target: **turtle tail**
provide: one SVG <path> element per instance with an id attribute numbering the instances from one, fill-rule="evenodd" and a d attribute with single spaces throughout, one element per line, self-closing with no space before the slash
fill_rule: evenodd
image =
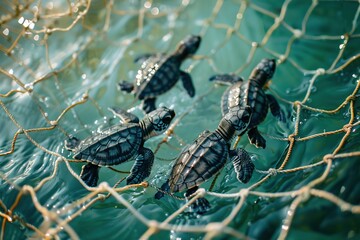
<path id="1" fill-rule="evenodd" d="M 89 163 L 88 163 L 82 167 L 82 170 L 80 174 L 80 178 L 90 187 L 96 187 L 98 182 L 99 176 L 99 166 Z"/>
<path id="2" fill-rule="evenodd" d="M 162 199 L 160 198 L 164 197 L 165 193 L 169 192 L 170 189 L 168 181 L 166 181 L 161 187 L 155 195 L 155 197 L 154 195 L 155 199 Z"/>
<path id="3" fill-rule="evenodd" d="M 118 83 L 118 87 L 120 91 L 125 91 L 123 92 L 131 93 L 134 89 L 134 85 L 131 83 L 124 81 L 122 81 Z"/>

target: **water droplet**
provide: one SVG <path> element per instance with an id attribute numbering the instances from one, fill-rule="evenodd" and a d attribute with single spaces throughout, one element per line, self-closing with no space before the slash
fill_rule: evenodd
<path id="1" fill-rule="evenodd" d="M 339 47 L 339 49 L 343 49 L 345 46 L 345 44 L 340 44 Z"/>
<path id="2" fill-rule="evenodd" d="M 341 194 L 346 190 L 345 186 L 342 186 L 340 190 L 340 194 Z"/>
<path id="3" fill-rule="evenodd" d="M 25 17 L 21 17 L 18 21 L 19 24 L 23 24 L 25 19 L 23 18 Z"/>
<path id="4" fill-rule="evenodd" d="M 87 76 L 85 73 L 81 75 L 82 79 L 84 79 L 85 80 Z"/>
<path id="5" fill-rule="evenodd" d="M 14 72 L 13 69 L 11 69 L 7 72 L 11 75 L 13 75 Z"/>
<path id="6" fill-rule="evenodd" d="M 281 228 L 286 231 L 290 228 L 289 227 L 288 225 L 282 225 L 282 227 Z"/>
<path id="7" fill-rule="evenodd" d="M 7 28 L 5 28 L 3 32 L 4 35 L 7 36 L 9 35 L 9 29 Z"/>

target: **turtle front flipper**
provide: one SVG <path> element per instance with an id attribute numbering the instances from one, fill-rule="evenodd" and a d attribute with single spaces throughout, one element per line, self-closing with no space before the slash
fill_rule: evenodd
<path id="1" fill-rule="evenodd" d="M 82 170 L 80 174 L 80 178 L 90 187 L 96 187 L 98 182 L 99 176 L 99 171 L 100 167 L 96 165 L 89 163 L 88 163 L 82 167 Z"/>
<path id="2" fill-rule="evenodd" d="M 152 167 L 154 160 L 154 156 L 153 152 L 149 149 L 147 148 L 143 148 L 137 157 L 129 175 L 126 180 L 127 181 L 127 185 L 132 184 L 136 184 L 141 183 L 144 179 L 150 175 Z"/>
<path id="3" fill-rule="evenodd" d="M 209 81 L 214 81 L 216 83 L 226 85 L 233 85 L 233 84 L 238 82 L 242 82 L 244 81 L 243 78 L 238 76 L 234 74 L 218 74 L 220 75 L 215 75 L 209 78 Z"/>
<path id="4" fill-rule="evenodd" d="M 205 214 L 211 208 L 210 204 L 208 200 L 202 197 L 195 200 L 189 207 L 191 212 L 202 215 L 203 214 Z M 188 199 L 191 195 L 197 191 L 198 187 L 197 186 L 190 189 L 185 193 L 185 197 Z"/>
<path id="5" fill-rule="evenodd" d="M 180 71 L 180 78 L 183 84 L 183 86 L 187 92 L 190 97 L 194 97 L 195 95 L 195 90 L 191 76 L 187 73 L 183 71 Z"/>
<path id="6" fill-rule="evenodd" d="M 124 110 L 118 107 L 110 107 L 112 108 L 108 108 L 114 115 L 120 118 L 123 123 L 139 123 L 139 118 L 135 115 Z"/>
<path id="7" fill-rule="evenodd" d="M 164 198 L 165 192 L 169 192 L 170 190 L 169 181 L 167 180 L 161 187 L 155 195 L 155 197 L 154 195 L 155 199 L 161 199 L 163 196 Z"/>
<path id="8" fill-rule="evenodd" d="M 154 111 L 156 108 L 155 104 L 156 98 L 148 98 L 144 99 L 142 104 L 142 108 L 145 113 L 148 113 Z"/>
<path id="9" fill-rule="evenodd" d="M 242 182 L 243 183 L 247 183 L 251 178 L 255 167 L 252 161 L 248 152 L 243 149 L 237 149 L 239 150 L 234 150 L 230 151 L 230 154 L 231 160 L 233 164 L 235 172 L 236 172 L 238 181 Z"/>
<path id="10" fill-rule="evenodd" d="M 266 146 L 266 140 L 262 137 L 258 131 L 257 127 L 253 128 L 248 131 L 248 135 L 249 141 L 257 147 L 265 148 Z"/>
<path id="11" fill-rule="evenodd" d="M 126 81 L 122 81 L 118 83 L 118 86 L 119 90 L 124 92 L 131 93 L 134 89 L 134 87 L 133 83 L 131 83 Z"/>
<path id="12" fill-rule="evenodd" d="M 281 109 L 279 104 L 273 95 L 267 94 L 266 95 L 269 102 L 269 104 L 270 110 L 273 116 L 277 117 L 280 121 L 285 122 L 285 115 L 283 111 Z"/>

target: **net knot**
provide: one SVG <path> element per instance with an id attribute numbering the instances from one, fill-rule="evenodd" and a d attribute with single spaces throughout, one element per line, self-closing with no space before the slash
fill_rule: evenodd
<path id="1" fill-rule="evenodd" d="M 324 68 L 319 68 L 316 70 L 316 74 L 320 75 L 324 75 L 326 72 Z"/>
<path id="2" fill-rule="evenodd" d="M 98 187 L 100 191 L 106 191 L 106 189 L 110 188 L 109 184 L 106 182 L 101 182 Z"/>
<path id="3" fill-rule="evenodd" d="M 240 197 L 244 197 L 244 198 L 248 196 L 249 192 L 249 189 L 247 188 L 243 188 L 245 189 L 241 189 L 239 192 Z"/>
<path id="4" fill-rule="evenodd" d="M 346 100 L 348 102 L 356 100 L 356 96 L 352 95 L 351 95 L 347 97 Z"/>
<path id="5" fill-rule="evenodd" d="M 290 142 L 294 141 L 295 137 L 295 134 L 290 134 L 288 137 L 288 141 L 290 141 Z"/>
<path id="6" fill-rule="evenodd" d="M 278 172 L 278 170 L 274 168 L 269 168 L 268 173 L 270 176 L 276 176 Z"/>
<path id="7" fill-rule="evenodd" d="M 347 124 L 343 126 L 343 128 L 344 132 L 348 132 L 351 131 L 352 125 L 353 124 Z"/>
<path id="8" fill-rule="evenodd" d="M 206 190 L 204 188 L 200 188 L 195 192 L 196 196 L 197 196 L 201 198 L 205 197 L 206 193 Z"/>
<path id="9" fill-rule="evenodd" d="M 310 197 L 310 192 L 311 188 L 309 186 L 305 186 L 301 188 L 300 191 L 300 195 L 303 201 L 307 201 Z"/>
<path id="10" fill-rule="evenodd" d="M 297 29 L 296 28 L 293 32 L 294 37 L 297 38 L 301 38 L 299 37 L 303 36 L 303 32 L 301 30 Z"/>
<path id="11" fill-rule="evenodd" d="M 333 159 L 334 157 L 334 155 L 332 154 L 327 154 L 323 157 L 323 161 L 326 163 L 327 163 Z"/>

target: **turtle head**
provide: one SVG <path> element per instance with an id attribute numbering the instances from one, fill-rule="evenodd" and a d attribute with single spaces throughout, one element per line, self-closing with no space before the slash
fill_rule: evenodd
<path id="1" fill-rule="evenodd" d="M 262 59 L 259 64 L 255 67 L 251 74 L 251 77 L 249 78 L 253 78 L 256 81 L 262 86 L 263 86 L 273 77 L 276 67 L 276 63 L 275 59 L 268 59 L 264 58 L 266 59 Z"/>
<path id="2" fill-rule="evenodd" d="M 196 52 L 200 45 L 201 39 L 201 37 L 196 35 L 191 35 L 181 41 L 177 48 L 176 53 L 183 58 L 185 58 L 189 56 L 194 54 Z"/>
<path id="3" fill-rule="evenodd" d="M 163 133 L 169 127 L 171 122 L 175 116 L 175 111 L 166 107 L 161 107 L 147 114 L 144 118 L 140 123 L 140 125 L 142 128 L 145 134 L 145 138 L 147 139 L 151 137 L 159 135 Z"/>
<path id="4" fill-rule="evenodd" d="M 224 116 L 224 120 L 226 120 L 236 131 L 238 135 L 242 134 L 246 131 L 249 124 L 251 120 L 252 112 L 252 110 L 250 106 L 244 106 L 246 107 L 241 106 L 237 106 L 229 109 L 229 112 Z"/>

